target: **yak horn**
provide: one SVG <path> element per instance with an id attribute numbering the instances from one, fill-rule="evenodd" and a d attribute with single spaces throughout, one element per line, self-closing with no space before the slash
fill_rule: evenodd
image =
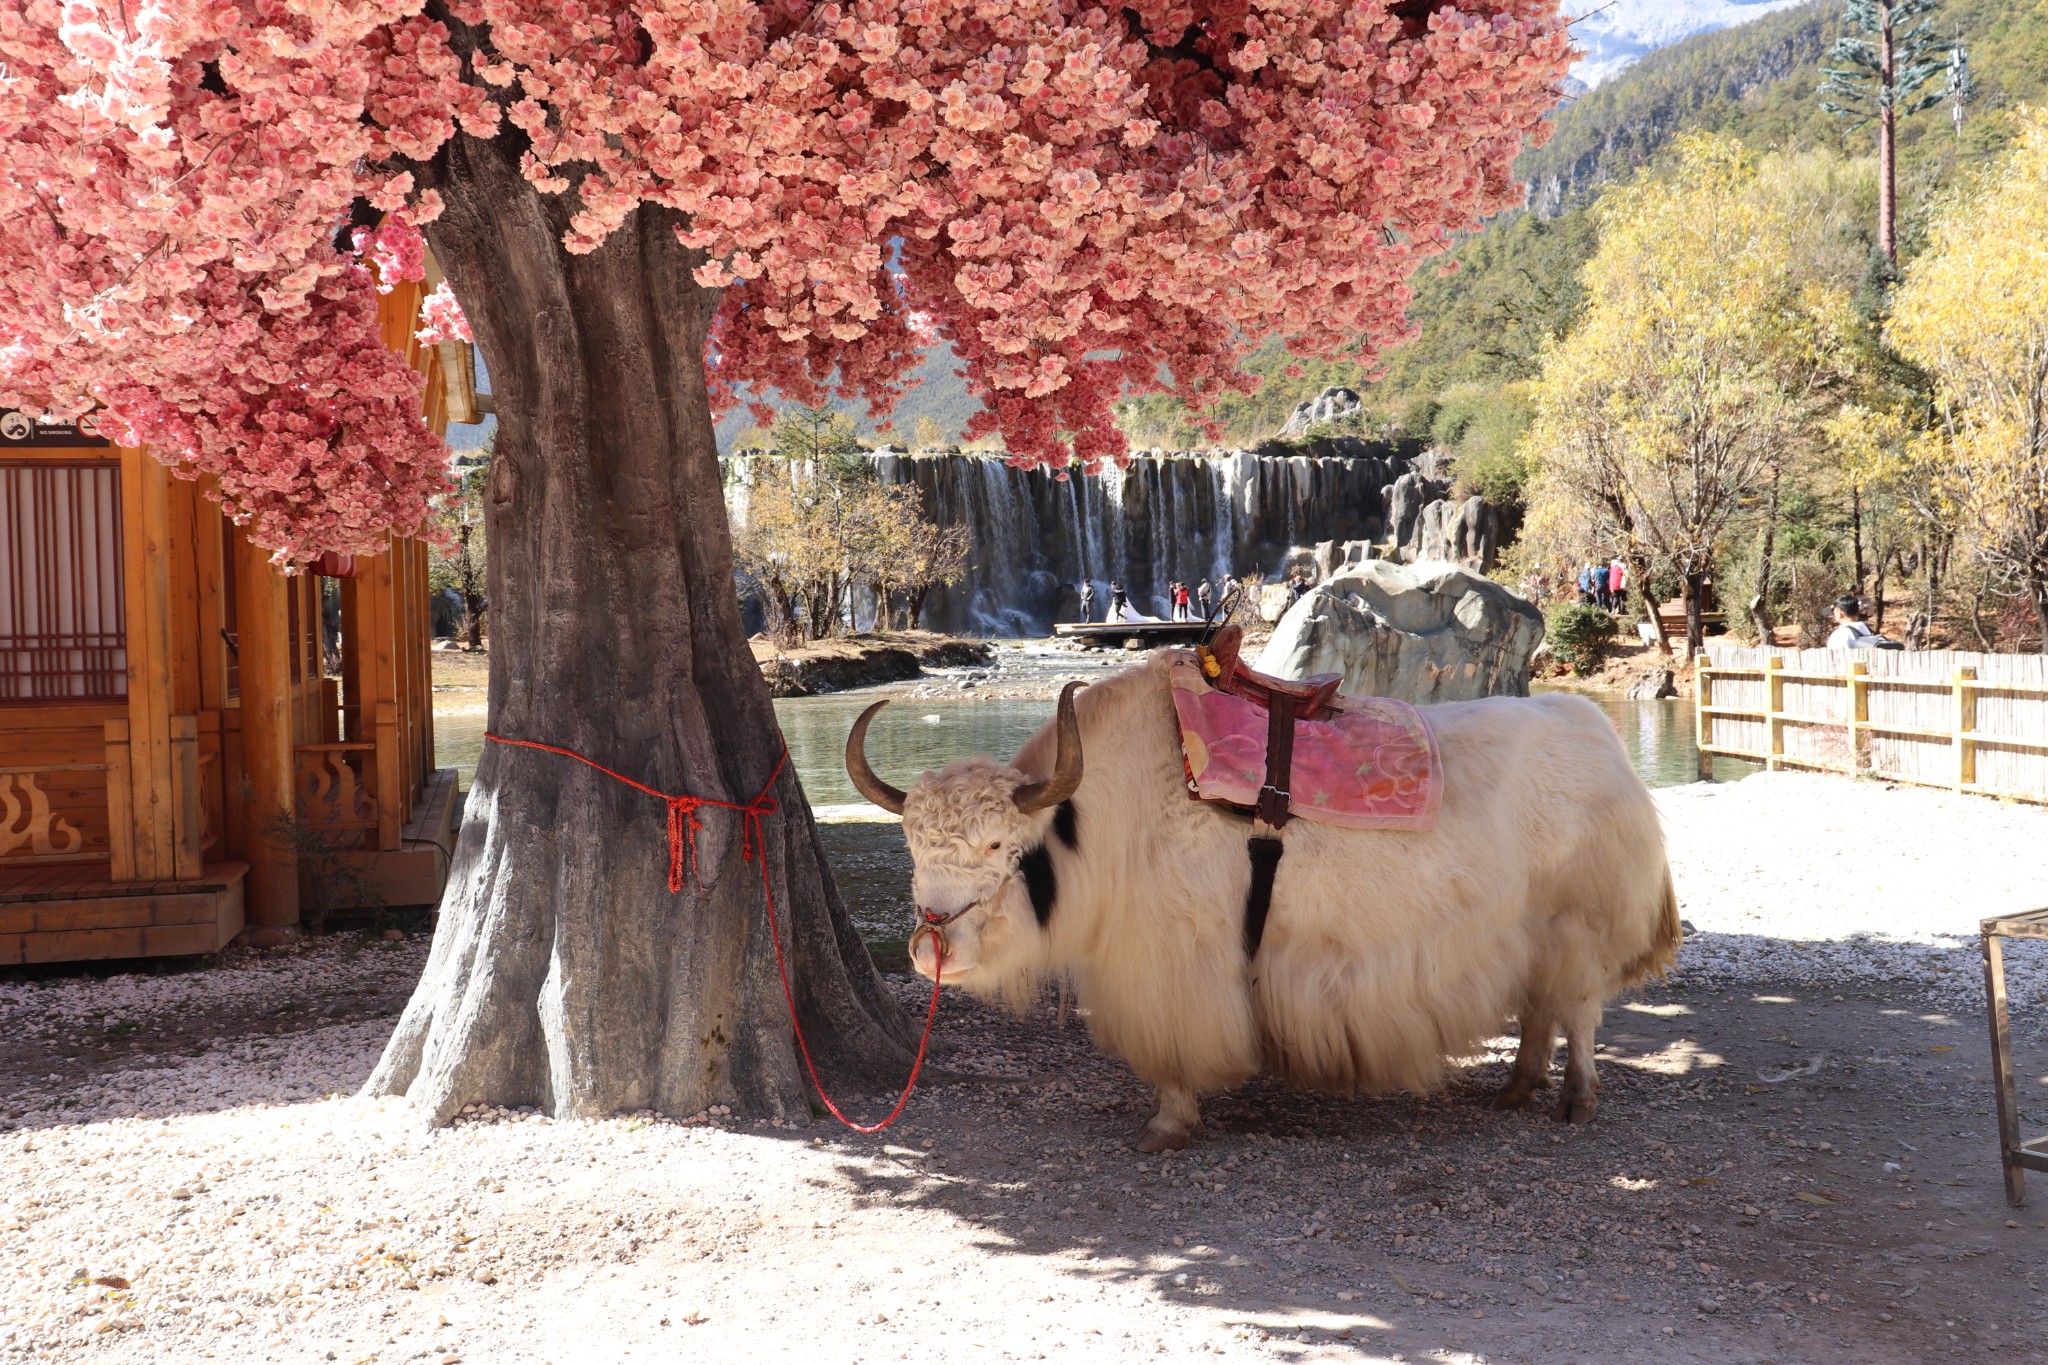
<path id="1" fill-rule="evenodd" d="M 1073 795 L 1083 777 L 1083 749 L 1072 698 L 1074 692 L 1086 684 L 1077 681 L 1066 684 L 1060 696 L 1057 713 L 1057 754 L 1054 772 L 1048 779 L 1020 787 L 1013 793 L 1013 802 L 1022 813 L 1029 813 L 1057 805 Z"/>
<path id="2" fill-rule="evenodd" d="M 874 804 L 900 816 L 904 810 L 906 799 L 905 792 L 881 780 L 867 762 L 864 752 L 865 736 L 872 718 L 888 702 L 878 701 L 865 709 L 857 719 L 849 734 L 845 751 L 845 764 L 850 778 L 861 795 Z"/>

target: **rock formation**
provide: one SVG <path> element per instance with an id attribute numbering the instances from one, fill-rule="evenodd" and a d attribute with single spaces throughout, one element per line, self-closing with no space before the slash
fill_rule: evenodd
<path id="1" fill-rule="evenodd" d="M 1279 438 L 1294 438 L 1304 436 L 1315 426 L 1336 426 L 1361 419 L 1364 414 L 1362 399 L 1357 392 L 1347 387 L 1333 386 L 1324 389 L 1317 398 L 1299 403 L 1278 432 Z"/>
<path id="2" fill-rule="evenodd" d="M 1465 567 L 1452 563 L 1370 561 L 1351 566 L 1315 588 L 1285 613 L 1255 666 L 1265 672 L 1296 679 L 1323 673 L 1342 672 L 1345 692 L 1396 697 L 1418 703 L 1470 700 L 1490 695 L 1527 695 L 1530 657 L 1544 636 L 1544 619 L 1533 604 Z"/>
<path id="3" fill-rule="evenodd" d="M 1446 501 L 1430 502 L 1420 510 L 1413 540 L 1401 542 L 1402 558 L 1411 562 L 1444 561 L 1458 563 L 1481 574 L 1491 571 L 1496 561 L 1499 536 L 1499 515 L 1483 497 L 1475 494 L 1459 505 Z"/>

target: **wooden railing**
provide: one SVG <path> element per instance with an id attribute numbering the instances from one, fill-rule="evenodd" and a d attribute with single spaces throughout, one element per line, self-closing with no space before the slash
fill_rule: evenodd
<path id="1" fill-rule="evenodd" d="M 385 701 L 376 704 L 370 737 L 365 740 L 295 745 L 295 786 L 299 821 L 313 829 L 374 831 L 376 848 L 389 851 L 399 848 L 409 792 L 403 783 L 395 704 Z"/>
<path id="2" fill-rule="evenodd" d="M 368 789 L 354 756 L 364 755 L 374 762 L 376 747 L 373 743 L 336 742 L 295 746 L 297 768 L 295 784 L 298 818 L 306 827 L 324 830 L 375 830 L 379 824 L 378 802 Z"/>
<path id="3" fill-rule="evenodd" d="M 2037 656 L 1964 655 L 1940 651 L 1802 651 L 1793 653 L 1715 649 L 1697 671 L 1696 734 L 1703 770 L 1716 755 L 1760 761 L 1769 769 L 1796 766 L 2017 799 L 2048 802 L 2048 662 Z"/>

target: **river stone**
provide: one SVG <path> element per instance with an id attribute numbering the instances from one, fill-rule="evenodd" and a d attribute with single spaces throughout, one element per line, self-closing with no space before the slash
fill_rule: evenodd
<path id="1" fill-rule="evenodd" d="M 1641 675 L 1627 687 L 1626 694 L 1629 698 L 1653 700 L 1678 696 L 1673 670 L 1666 668 L 1652 668 Z"/>
<path id="2" fill-rule="evenodd" d="M 1324 673 L 1343 673 L 1345 693 L 1396 697 L 1417 703 L 1460 701 L 1495 695 L 1528 695 L 1530 657 L 1544 636 L 1544 621 L 1537 607 L 1503 587 L 1455 563 L 1370 561 L 1351 567 L 1312 590 L 1284 614 L 1254 667 L 1291 680 Z"/>

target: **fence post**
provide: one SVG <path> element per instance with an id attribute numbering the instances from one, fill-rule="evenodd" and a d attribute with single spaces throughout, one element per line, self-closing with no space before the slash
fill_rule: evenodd
<path id="1" fill-rule="evenodd" d="M 1953 685 L 1955 723 L 1952 738 L 1955 763 L 1955 791 L 1962 792 L 1975 783 L 1974 746 L 1969 736 L 1976 729 L 1975 684 L 1977 670 L 1973 667 L 1961 666 L 1954 671 Z"/>
<path id="2" fill-rule="evenodd" d="M 1696 756 L 1699 781 L 1713 781 L 1713 758 L 1708 749 L 1713 740 L 1711 708 L 1712 702 L 1712 670 L 1707 659 L 1695 662 L 1695 688 Z"/>
<path id="3" fill-rule="evenodd" d="M 1783 657 L 1779 655 L 1768 656 L 1765 665 L 1767 746 L 1766 771 L 1774 771 L 1780 769 L 1783 752 L 1783 736 L 1780 716 L 1783 710 Z"/>
<path id="4" fill-rule="evenodd" d="M 1859 725 L 1868 721 L 1868 665 L 1861 661 L 1852 661 L 1847 664 L 1846 676 L 1848 691 L 1847 706 L 1845 710 L 1850 773 L 1854 775 L 1864 770 L 1865 766 L 1859 743 Z"/>

